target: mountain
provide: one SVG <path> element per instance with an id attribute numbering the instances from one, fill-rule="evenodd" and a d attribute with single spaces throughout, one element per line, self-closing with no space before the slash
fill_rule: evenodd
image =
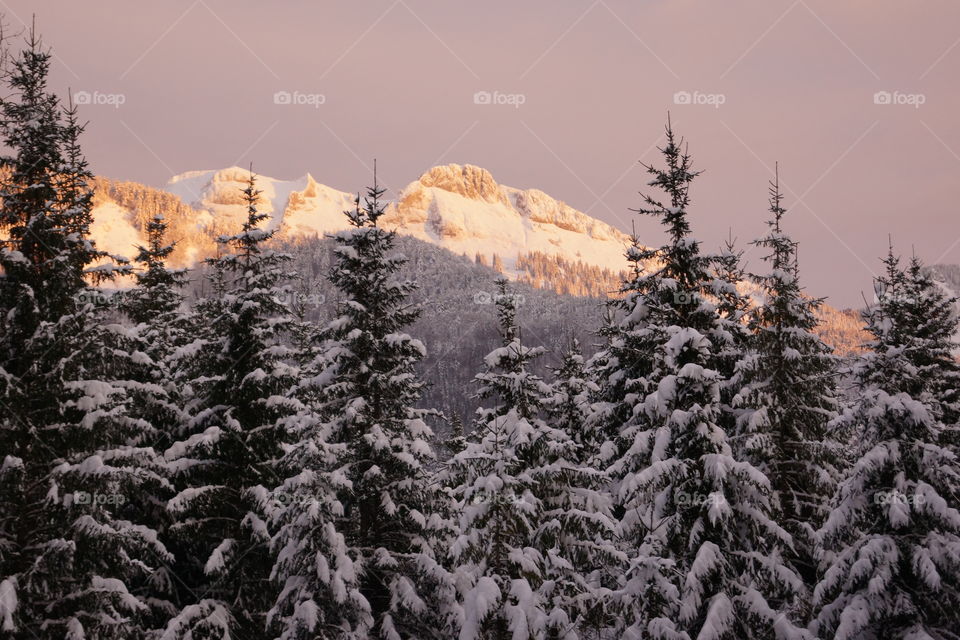
<path id="1" fill-rule="evenodd" d="M 177 243 L 170 261 L 173 266 L 188 268 L 216 252 L 215 234 L 234 229 L 228 225 L 223 226 L 198 224 L 206 213 L 186 205 L 178 196 L 135 182 L 117 181 L 98 176 L 93 179 L 93 222 L 91 226 L 91 233 L 99 248 L 115 255 L 129 257 L 136 253 L 136 245 L 144 241 L 144 231 L 150 219 L 157 214 L 162 214 L 168 223 L 170 239 Z"/>
<path id="2" fill-rule="evenodd" d="M 935 280 L 940 284 L 944 291 L 948 296 L 956 298 L 957 313 L 960 314 L 960 265 L 956 264 L 937 264 L 929 267 L 931 273 Z M 955 336 L 955 341 L 960 343 L 960 329 Z M 956 357 L 960 358 L 960 352 L 958 352 Z"/>
<path id="3" fill-rule="evenodd" d="M 520 189 L 498 184 L 489 171 L 475 166 L 451 164 L 432 168 L 402 189 L 388 206 L 383 222 L 384 226 L 460 254 L 484 256 L 492 261 L 494 254 L 502 260 L 505 268 L 516 275 L 517 257 L 533 253 L 562 256 L 569 260 L 615 271 L 624 268 L 624 250 L 630 240 L 626 234 L 577 210 L 537 189 Z M 262 191 L 261 211 L 270 215 L 269 228 L 278 229 L 283 238 L 322 235 L 345 227 L 344 210 L 353 207 L 355 193 L 340 191 L 319 183 L 308 174 L 296 180 L 284 181 L 259 175 L 256 186 Z M 174 176 L 164 189 L 204 214 L 197 221 L 201 227 L 215 222 L 237 225 L 245 214 L 239 197 L 249 171 L 236 167 L 213 171 L 194 171 Z"/>
<path id="4" fill-rule="evenodd" d="M 948 294 L 952 296 L 960 296 L 960 265 L 954 264 L 937 264 L 931 266 L 930 269 L 934 278 L 944 286 Z"/>
<path id="5" fill-rule="evenodd" d="M 449 165 L 434 167 L 403 188 L 389 204 L 381 224 L 403 235 L 465 258 L 479 266 L 505 273 L 532 287 L 592 299 L 614 296 L 627 272 L 624 252 L 630 238 L 624 233 L 536 189 L 520 189 L 498 184 L 488 170 L 470 165 Z M 246 215 L 241 196 L 249 171 L 236 166 L 227 169 L 189 172 L 174 176 L 162 190 L 135 183 L 96 178 L 93 235 L 100 247 L 115 255 L 132 255 L 149 218 L 159 211 L 169 222 L 171 239 L 177 243 L 171 262 L 175 266 L 190 267 L 215 254 L 217 235 L 236 232 Z M 261 190 L 259 209 L 269 216 L 267 227 L 278 231 L 279 240 L 297 247 L 347 227 L 343 210 L 354 208 L 354 194 L 323 185 L 308 174 L 299 179 L 286 181 L 258 175 L 257 188 Z M 823 306 L 821 336 L 842 355 L 858 351 L 865 337 L 858 313 Z"/>

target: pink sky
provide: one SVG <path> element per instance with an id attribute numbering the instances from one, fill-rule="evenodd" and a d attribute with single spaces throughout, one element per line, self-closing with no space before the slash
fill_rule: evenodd
<path id="1" fill-rule="evenodd" d="M 731 231 L 744 243 L 762 233 L 770 168 L 779 160 L 789 210 L 788 229 L 800 243 L 801 269 L 808 290 L 840 306 L 858 305 L 891 235 L 901 252 L 915 251 L 928 262 L 960 262 L 960 127 L 956 126 L 960 104 L 960 4 L 954 0 L 867 0 L 587 1 L 527 0 L 523 1 L 375 0 L 366 2 L 167 0 L 163 2 L 6 0 L 0 8 L 13 28 L 36 14 L 38 27 L 57 57 L 51 86 L 99 96 L 102 103 L 82 107 L 90 123 L 84 145 L 95 173 L 160 186 L 174 173 L 252 163 L 260 174 L 292 179 L 310 171 L 319 181 L 344 190 L 357 190 L 369 181 L 373 157 L 393 194 L 433 164 L 456 162 L 484 166 L 504 185 L 538 188 L 627 231 L 633 220 L 642 239 L 653 244 L 662 240 L 655 222 L 631 214 L 646 179 L 637 160 L 657 161 L 656 144 L 669 108 L 677 130 L 688 138 L 697 167 L 707 172 L 694 184 L 692 214 L 695 234 L 713 249 Z M 474 104 L 477 91 L 521 95 L 522 104 Z M 277 91 L 296 92 L 304 104 L 274 104 Z M 875 104 L 874 95 L 883 90 L 902 104 Z M 686 92 L 702 104 L 675 104 L 675 93 Z M 749 252 L 750 266 L 760 268 L 757 252 Z M 123 105 L 109 104 L 111 95 L 122 95 Z"/>

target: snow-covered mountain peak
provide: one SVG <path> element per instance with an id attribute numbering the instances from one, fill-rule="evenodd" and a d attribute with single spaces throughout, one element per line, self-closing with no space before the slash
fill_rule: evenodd
<path id="1" fill-rule="evenodd" d="M 520 189 L 499 184 L 488 170 L 472 165 L 447 164 L 431 168 L 401 190 L 395 201 L 389 203 L 383 225 L 462 254 L 479 254 L 490 260 L 495 253 L 510 271 L 518 256 L 533 252 L 560 255 L 567 259 L 618 271 L 624 268 L 624 249 L 629 239 L 620 231 L 579 211 L 537 189 Z M 309 173 L 295 180 L 280 180 L 266 176 L 257 176 L 257 188 L 262 191 L 260 209 L 271 217 L 267 227 L 289 236 L 324 234 L 342 229 L 348 225 L 342 211 L 353 208 L 354 192 L 341 191 L 317 182 Z M 246 214 L 241 196 L 250 171 L 237 166 L 219 170 L 193 171 L 174 176 L 164 188 L 203 213 L 197 223 L 200 227 L 228 231 L 239 224 Z"/>
<path id="2" fill-rule="evenodd" d="M 624 249 L 629 240 L 626 234 L 569 206 L 538 189 L 521 189 L 499 184 L 488 170 L 471 165 L 450 164 L 430 169 L 400 192 L 393 218 L 400 229 L 413 229 L 421 224 L 427 238 L 452 250 L 464 253 L 499 254 L 509 264 L 516 255 L 537 251 L 617 271 L 624 268 Z"/>
<path id="3" fill-rule="evenodd" d="M 418 181 L 423 187 L 440 189 L 457 194 L 472 200 L 479 200 L 491 203 L 497 203 L 508 204 L 506 196 L 503 190 L 488 170 L 472 165 L 448 164 L 434 167 L 430 169 L 421 176 Z"/>
<path id="4" fill-rule="evenodd" d="M 292 236 L 321 234 L 341 229 L 346 225 L 342 212 L 353 205 L 353 196 L 317 182 L 310 173 L 293 180 L 280 180 L 266 176 L 256 175 L 256 188 L 261 191 L 258 208 L 271 217 L 267 227 Z M 243 194 L 250 172 L 248 168 L 231 167 L 219 170 L 192 171 L 173 176 L 164 189 L 178 196 L 191 206 L 208 214 L 197 221 L 202 228 L 212 225 L 225 229 L 239 224 L 246 215 Z"/>

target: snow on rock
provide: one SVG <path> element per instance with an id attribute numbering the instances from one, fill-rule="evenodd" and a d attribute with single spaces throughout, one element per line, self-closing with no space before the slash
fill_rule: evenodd
<path id="1" fill-rule="evenodd" d="M 431 168 L 396 194 L 396 200 L 389 203 L 383 226 L 459 253 L 484 255 L 488 259 L 499 254 L 508 271 L 514 268 L 517 255 L 537 251 L 617 271 L 624 269 L 624 254 L 630 238 L 624 233 L 536 189 L 519 189 L 499 184 L 489 171 L 475 166 L 450 164 Z M 355 191 L 341 191 L 317 182 L 309 173 L 292 181 L 257 175 L 257 188 L 261 190 L 259 211 L 268 215 L 266 230 L 278 230 L 282 236 L 293 237 L 332 234 L 348 227 L 342 211 L 354 208 Z M 197 229 L 223 231 L 239 227 L 246 215 L 242 194 L 249 171 L 239 166 L 216 170 L 192 171 L 176 175 L 162 188 L 201 212 L 196 221 Z M 99 245 L 116 254 L 131 255 L 133 246 L 144 241 L 132 222 L 134 215 L 109 200 L 95 207 L 93 234 Z M 195 251 L 195 259 L 207 257 Z"/>
<path id="2" fill-rule="evenodd" d="M 514 266 L 514 259 L 518 254 L 536 251 L 557 255 L 617 271 L 623 269 L 625 249 L 629 242 L 627 235 L 535 189 L 523 190 L 498 184 L 487 170 L 475 166 L 451 164 L 432 168 L 402 190 L 384 221 L 395 224 L 398 231 L 439 245 L 457 253 L 500 255 L 508 269 Z"/>
<path id="3" fill-rule="evenodd" d="M 256 188 L 261 191 L 258 209 L 269 216 L 267 230 L 279 229 L 282 234 L 294 236 L 323 234 L 343 229 L 346 225 L 343 210 L 353 209 L 354 195 L 333 189 L 315 181 L 308 173 L 300 179 L 285 181 L 258 175 Z M 221 170 L 193 171 L 174 176 L 164 188 L 193 207 L 210 215 L 198 221 L 198 226 L 204 227 L 216 222 L 222 229 L 223 225 L 239 227 L 246 215 L 242 194 L 250 171 L 237 166 Z"/>

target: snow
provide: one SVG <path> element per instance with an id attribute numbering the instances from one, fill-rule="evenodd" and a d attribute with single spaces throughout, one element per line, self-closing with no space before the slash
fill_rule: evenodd
<path id="1" fill-rule="evenodd" d="M 729 637 L 729 630 L 734 621 L 735 617 L 732 603 L 726 594 L 720 593 L 713 597 L 710 603 L 705 620 L 698 635 L 696 640 L 722 640 Z"/>
<path id="2" fill-rule="evenodd" d="M 91 589 L 98 592 L 111 594 L 114 596 L 113 601 L 121 607 L 129 612 L 144 611 L 148 610 L 147 606 L 129 592 L 125 584 L 121 581 L 115 578 L 104 578 L 95 575 L 91 579 Z"/>
<path id="3" fill-rule="evenodd" d="M 208 575 L 213 575 L 222 572 L 226 565 L 227 558 L 235 545 L 234 539 L 225 539 L 216 547 L 209 557 L 204 567 L 204 572 Z"/>
<path id="4" fill-rule="evenodd" d="M 624 269 L 623 255 L 629 243 L 628 235 L 536 189 L 519 189 L 498 184 L 486 170 L 471 166 L 447 165 L 430 169 L 399 192 L 396 200 L 388 204 L 387 214 L 382 221 L 382 227 L 438 245 L 458 254 L 500 256 L 508 270 L 514 269 L 516 255 L 537 251 L 561 256 L 616 271 Z M 340 231 L 348 227 L 342 211 L 353 209 L 355 194 L 323 185 L 308 174 L 290 181 L 257 175 L 257 188 L 262 191 L 259 212 L 269 215 L 265 231 L 279 230 L 289 237 L 323 235 Z M 231 167 L 219 170 L 190 171 L 172 177 L 164 189 L 203 213 L 196 223 L 201 228 L 214 224 L 239 227 L 247 212 L 239 197 L 249 175 L 248 169 Z M 134 244 L 142 241 L 129 221 L 133 215 L 112 202 L 95 207 L 93 237 L 111 253 L 129 255 Z"/>
<path id="5" fill-rule="evenodd" d="M 3 464 L 0 467 L 0 474 L 16 469 L 23 468 L 24 464 L 21 458 L 9 455 L 4 456 Z"/>
<path id="6" fill-rule="evenodd" d="M 498 605 L 502 596 L 501 592 L 494 579 L 484 576 L 478 579 L 476 583 L 465 596 L 463 605 L 464 613 L 464 619 L 459 636 L 460 640 L 474 640 L 480 637 L 480 626 L 484 620 Z"/>
<path id="7" fill-rule="evenodd" d="M 96 241 L 97 248 L 114 255 L 133 256 L 136 252 L 136 246 L 145 242 L 134 223 L 132 213 L 113 202 L 107 202 L 97 206 L 94 211 L 90 232 Z"/>
<path id="8" fill-rule="evenodd" d="M 160 640 L 190 640 L 194 637 L 190 629 L 204 629 L 208 631 L 201 637 L 214 637 L 220 640 L 231 640 L 231 624 L 232 618 L 228 609 L 223 603 L 208 599 L 205 599 L 196 604 L 190 604 L 183 608 L 179 615 L 169 622 Z"/>
<path id="9" fill-rule="evenodd" d="M 416 180 L 401 191 L 395 214 L 400 221 L 399 231 L 439 245 L 454 252 L 472 254 L 478 252 L 489 257 L 496 253 L 504 258 L 505 266 L 512 269 L 514 257 L 521 253 L 536 251 L 579 259 L 586 263 L 618 271 L 623 268 L 623 254 L 629 241 L 626 235 L 603 223 L 593 219 L 536 190 L 523 191 L 505 186 L 498 186 L 504 197 L 493 202 L 456 193 L 437 186 L 427 186 Z"/>
<path id="10" fill-rule="evenodd" d="M 283 228 L 290 235 L 321 235 L 346 228 L 343 211 L 353 208 L 354 195 L 336 190 L 318 183 L 308 174 L 298 179 L 286 181 L 256 174 L 256 188 L 261 191 L 258 211 L 269 216 L 264 230 L 271 231 Z M 199 222 L 205 225 L 217 221 L 238 226 L 247 216 L 246 206 L 237 197 L 246 186 L 250 170 L 238 167 L 231 167 L 220 170 L 192 171 L 172 177 L 165 189 L 193 207 L 209 213 L 210 217 Z"/>
<path id="11" fill-rule="evenodd" d="M 17 582 L 15 577 L 7 577 L 0 584 L 0 623 L 0 628 L 4 631 L 15 631 L 13 615 L 16 610 L 18 605 L 17 590 Z"/>

